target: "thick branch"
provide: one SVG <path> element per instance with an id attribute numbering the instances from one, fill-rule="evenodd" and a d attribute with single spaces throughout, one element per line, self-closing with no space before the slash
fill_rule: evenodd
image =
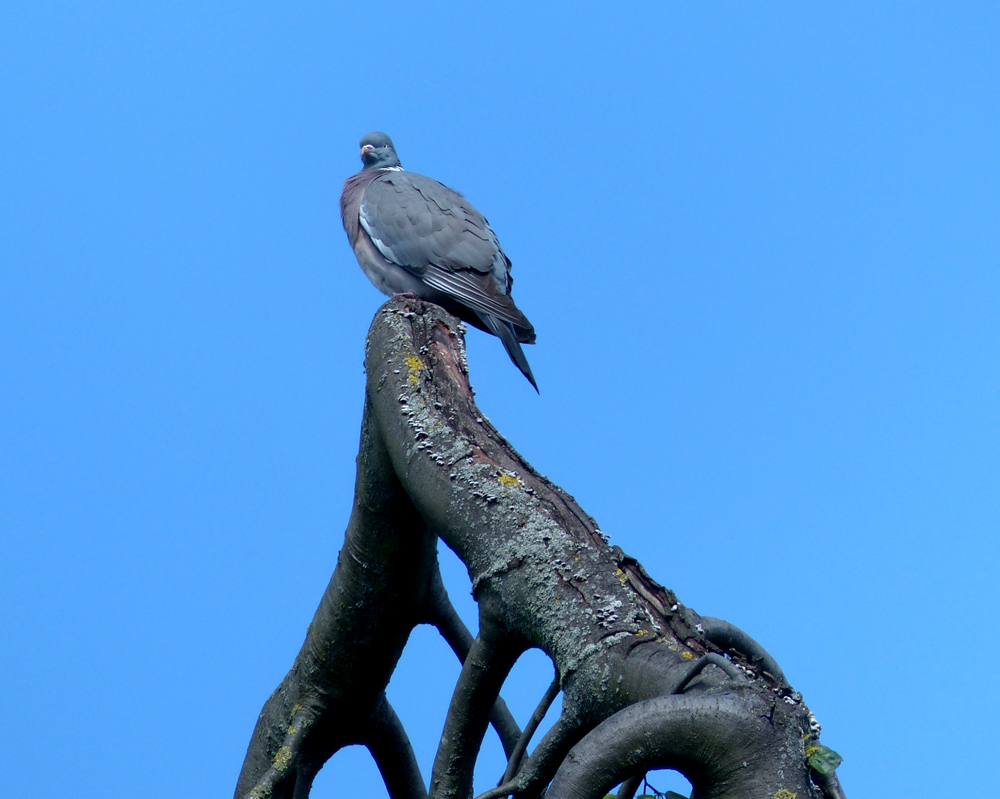
<path id="1" fill-rule="evenodd" d="M 447 543 L 467 565 L 480 611 L 480 637 L 465 661 L 439 749 L 430 791 L 432 799 L 466 799 L 471 790 L 472 770 L 491 708 L 512 662 L 525 648 L 538 647 L 552 658 L 563 694 L 561 716 L 514 779 L 489 795 L 516 792 L 523 799 L 539 797 L 555 774 L 551 795 L 588 797 L 648 768 L 677 767 L 693 781 L 699 799 L 793 792 L 801 799 L 819 799 L 805 760 L 804 743 L 814 738 L 809 711 L 785 681 L 779 667 L 753 639 L 731 625 L 699 617 L 619 549 L 609 547 L 596 524 L 569 495 L 537 474 L 485 419 L 472 400 L 458 321 L 437 307 L 414 298 L 395 298 L 380 309 L 369 333 L 366 360 L 368 380 L 354 509 L 336 570 L 293 668 L 264 708 L 249 748 L 236 796 L 305 798 L 314 773 L 340 745 L 367 742 L 381 764 L 409 758 L 401 726 L 387 718 L 381 696 L 414 623 L 431 620 L 460 653 L 469 643 L 437 592 L 436 536 Z M 395 798 L 423 799 L 415 769 L 405 763 L 386 777 Z M 745 657 L 758 669 L 743 674 L 717 653 L 716 645 Z M 843 799 L 835 777 L 822 780 L 828 799 Z"/>
<path id="2" fill-rule="evenodd" d="M 369 396 L 385 435 L 386 446 L 396 473 L 425 523 L 458 554 L 469 570 L 482 615 L 548 653 L 558 669 L 564 694 L 557 739 L 545 736 L 540 770 L 533 755 L 530 770 L 539 781 L 570 745 L 601 722 L 634 703 L 670 693 L 684 682 L 691 702 L 701 695 L 747 693 L 782 725 L 782 735 L 798 750 L 796 767 L 804 785 L 810 785 L 802 750 L 803 735 L 809 735 L 809 712 L 786 685 L 777 685 L 763 675 L 744 686 L 734 681 L 735 670 L 720 658 L 707 659 L 720 668 L 703 670 L 690 682 L 692 663 L 714 648 L 699 628 L 699 618 L 677 601 L 633 560 L 608 546 L 596 525 L 569 496 L 536 473 L 484 418 L 474 404 L 467 378 L 463 344 L 454 319 L 439 308 L 415 299 L 396 298 L 381 309 L 369 334 L 368 358 Z M 741 630 L 709 624 L 713 633 L 723 629 L 728 642 L 781 684 L 784 678 L 774 661 Z M 774 756 L 761 750 L 762 764 Z M 523 773 L 515 782 L 524 791 Z"/>
<path id="3" fill-rule="evenodd" d="M 502 685 L 523 647 L 512 642 L 503 632 L 485 620 L 480 623 L 480 632 L 466 658 L 450 704 L 435 760 L 431 781 L 433 795 L 442 799 L 465 799 L 471 794 L 473 770 L 490 714 Z"/>
<path id="4" fill-rule="evenodd" d="M 395 476 L 370 406 L 366 404 L 359 450 L 355 503 L 335 570 L 291 670 L 264 706 L 251 740 L 236 791 L 236 797 L 292 796 L 296 779 L 311 781 L 312 775 L 340 746 L 359 741 L 365 722 L 375 712 L 411 630 L 418 622 L 417 610 L 423 605 L 431 576 L 437 572 L 435 535 L 428 531 Z M 289 727 L 298 731 L 290 737 Z"/>
<path id="5" fill-rule="evenodd" d="M 699 799 L 740 799 L 757 796 L 807 796 L 815 790 L 804 769 L 786 769 L 782 766 L 802 758 L 801 742 L 782 740 L 768 707 L 746 691 L 720 695 L 658 697 L 634 704 L 607 719 L 575 746 L 563 763 L 545 796 L 549 799 L 600 799 L 615 785 L 632 776 L 657 768 L 673 768 L 681 771 L 691 781 Z"/>
<path id="6" fill-rule="evenodd" d="M 432 579 L 423 618 L 426 622 L 435 626 L 450 646 L 460 661 L 464 664 L 473 644 L 473 637 L 450 601 L 442 581 L 439 570 L 437 570 Z M 520 729 L 502 698 L 498 697 L 490 713 L 490 722 L 497 733 L 507 758 L 511 757 L 522 736 Z"/>

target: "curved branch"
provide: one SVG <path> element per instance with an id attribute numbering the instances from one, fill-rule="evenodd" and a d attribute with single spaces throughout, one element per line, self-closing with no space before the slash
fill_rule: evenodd
<path id="1" fill-rule="evenodd" d="M 477 754 L 481 746 L 491 710 L 499 694 L 502 685 L 523 647 L 515 646 L 481 612 L 481 628 L 464 663 L 452 697 L 432 771 L 431 782 L 434 799 L 464 799 L 471 795 L 473 771 Z"/>
<path id="2" fill-rule="evenodd" d="M 758 642 L 741 629 L 723 620 L 711 617 L 701 616 L 705 639 L 726 651 L 732 649 L 742 655 L 755 667 L 768 674 L 782 687 L 788 687 L 788 682 L 776 661 Z"/>
<path id="3" fill-rule="evenodd" d="M 476 408 L 468 381 L 463 339 L 456 331 L 456 320 L 438 307 L 413 298 L 397 297 L 382 307 L 371 328 L 366 363 L 370 398 L 385 432 L 384 438 L 395 472 L 426 524 L 455 552 L 468 568 L 477 601 L 508 631 L 548 653 L 562 676 L 563 713 L 513 781 L 495 791 L 514 790 L 524 799 L 540 795 L 572 747 L 587 731 L 632 703 L 663 694 L 676 686 L 677 667 L 687 670 L 686 659 L 706 653 L 697 618 L 649 580 L 607 545 L 594 523 L 569 496 L 533 470 Z M 746 693 L 759 705 L 760 716 L 781 733 L 781 745 L 757 751 L 756 773 L 771 774 L 783 763 L 796 777 L 805 797 L 819 794 L 809 779 L 802 740 L 809 731 L 809 711 L 794 695 L 778 697 L 767 679 L 741 685 L 714 671 L 703 672 L 697 687 L 675 701 L 713 695 L 721 706 Z M 724 623 L 713 626 L 716 637 L 748 653 L 763 670 L 781 680 L 778 665 L 748 636 Z M 461 781 L 431 782 L 434 799 L 464 799 L 471 779 Z M 689 771 L 709 768 L 714 752 L 699 752 L 706 765 L 693 758 Z M 446 735 L 441 751 L 457 751 Z M 438 762 L 434 774 L 446 774 L 448 764 Z M 706 796 L 724 785 L 703 788 Z M 477 745 L 481 735 L 470 728 Z"/>
<path id="4" fill-rule="evenodd" d="M 634 704 L 605 720 L 576 745 L 562 764 L 546 794 L 546 799 L 600 799 L 615 785 L 633 775 L 657 768 L 673 768 L 684 774 L 695 787 L 695 793 L 730 799 L 751 796 L 772 796 L 783 790 L 792 795 L 809 796 L 811 788 L 801 773 L 797 778 L 762 754 L 774 745 L 773 727 L 761 714 L 764 709 L 753 696 L 722 695 L 678 695 L 659 697 Z"/>
<path id="5" fill-rule="evenodd" d="M 540 796 L 545 787 L 556 773 L 561 763 L 573 746 L 583 735 L 583 727 L 581 723 L 568 721 L 564 712 L 539 743 L 528 762 L 513 778 L 494 788 L 480 794 L 476 799 L 498 799 L 515 793 L 524 797 Z"/>
<path id="6" fill-rule="evenodd" d="M 534 754 L 529 770 L 519 775 L 510 763 L 499 786 L 480 795 L 477 799 L 493 799 L 514 793 L 529 792 L 550 780 L 575 739 L 579 739 L 579 727 L 572 728 L 564 722 L 556 725 Z M 747 680 L 734 665 L 718 654 L 710 653 L 692 664 L 677 683 L 672 693 L 680 694 L 689 683 L 709 665 L 717 666 L 735 682 L 744 684 Z M 558 693 L 559 686 L 558 675 L 533 715 L 532 722 L 537 715 L 539 722 Z M 623 785 L 633 796 L 641 780 L 640 775 L 632 786 L 630 777 Z M 537 725 L 529 723 L 522 740 L 526 749 L 527 742 Z M 632 799 L 626 790 L 625 799 Z M 577 733 L 574 737 L 570 729 Z"/>
<path id="7" fill-rule="evenodd" d="M 383 778 L 390 799 L 427 799 L 427 792 L 410 741 L 402 724 L 384 693 L 371 719 L 370 726 L 365 742 Z"/>
<path id="8" fill-rule="evenodd" d="M 682 693 L 688 684 L 709 665 L 713 665 L 721 669 L 735 682 L 746 682 L 745 678 L 735 666 L 720 655 L 713 653 L 709 653 L 693 663 L 689 670 L 683 676 L 672 693 Z"/>
<path id="9" fill-rule="evenodd" d="M 501 784 L 506 783 L 514 777 L 521 763 L 529 742 L 554 701 L 560 690 L 560 680 L 557 672 L 553 680 L 534 711 L 524 731 L 509 758 L 507 767 L 501 780 Z"/>
<path id="10" fill-rule="evenodd" d="M 304 643 L 287 675 L 264 705 L 250 741 L 234 796 L 256 795 L 282 797 L 307 795 L 312 776 L 337 749 L 357 740 L 363 726 L 376 708 L 423 604 L 431 575 L 436 571 L 436 537 L 429 532 L 394 473 L 372 403 L 366 402 L 359 447 L 354 505 L 336 567 L 308 629 Z"/>
<path id="11" fill-rule="evenodd" d="M 471 794 L 474 761 L 502 683 L 518 655 L 531 646 L 545 651 L 556 667 L 564 694 L 561 717 L 511 779 L 487 795 L 519 794 L 518 799 L 538 799 L 549 784 L 552 797 L 590 797 L 650 767 L 675 767 L 690 778 L 699 797 L 772 796 L 785 789 L 803 799 L 819 799 L 821 783 L 827 799 L 843 799 L 836 779 L 811 781 L 803 742 L 812 734 L 811 715 L 797 694 L 775 690 L 770 678 L 737 683 L 709 664 L 733 676 L 732 664 L 715 655 L 691 665 L 710 643 L 741 653 L 764 674 L 787 686 L 778 664 L 750 636 L 723 621 L 699 618 L 625 555 L 608 547 L 596 524 L 569 495 L 540 476 L 483 417 L 473 401 L 458 321 L 438 307 L 414 298 L 396 297 L 380 309 L 369 332 L 366 358 L 367 386 L 355 505 L 337 568 L 292 669 L 264 707 L 249 748 L 236 793 L 305 799 L 314 773 L 337 748 L 362 738 L 413 626 L 432 614 L 445 637 L 461 651 L 468 632 L 455 624 L 450 603 L 427 598 L 435 592 L 437 535 L 466 563 L 480 610 L 481 634 L 465 658 L 435 762 L 431 785 L 433 799 L 464 799 Z M 406 756 L 403 732 L 386 720 L 373 742 L 381 762 Z M 412 799 L 420 794 L 412 769 L 405 765 L 391 779 L 400 783 L 394 793 Z M 293 725 L 303 707 L 314 715 Z"/>
<path id="12" fill-rule="evenodd" d="M 452 604 L 445 588 L 438 567 L 432 577 L 426 603 L 421 620 L 435 627 L 453 650 L 461 663 L 465 663 L 474 640 L 472 635 L 460 617 Z M 490 713 L 490 722 L 499 737 L 506 756 L 510 759 L 522 735 L 521 731 L 503 699 L 498 696 Z"/>

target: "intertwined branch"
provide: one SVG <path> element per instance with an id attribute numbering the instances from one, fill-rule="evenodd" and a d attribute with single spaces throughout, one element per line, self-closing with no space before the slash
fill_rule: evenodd
<path id="1" fill-rule="evenodd" d="M 594 521 L 567 494 L 535 472 L 477 410 L 468 381 L 460 323 L 438 307 L 410 297 L 396 297 L 380 309 L 369 332 L 366 354 L 367 386 L 354 507 L 337 567 L 292 669 L 264 707 L 253 735 L 236 791 L 238 797 L 306 797 L 317 769 L 341 746 L 358 743 L 369 748 L 394 799 L 470 799 L 476 756 L 490 722 L 498 731 L 510 763 L 498 786 L 479 799 L 505 796 L 598 799 L 620 782 L 626 795 L 649 768 L 677 768 L 693 783 L 696 797 L 843 797 L 834 772 L 816 761 L 818 726 L 773 659 L 742 630 L 691 611 L 619 549 L 608 545 Z M 418 623 L 435 624 L 463 662 L 438 748 L 427 791 L 404 730 L 383 693 L 411 629 Z M 498 696 L 517 657 L 535 646 L 549 654 L 557 676 L 523 735 Z M 438 537 L 467 565 L 481 616 L 475 640 L 458 619 L 444 591 L 435 557 Z M 561 690 L 562 706 L 557 722 L 527 757 L 528 742 L 543 713 Z"/>

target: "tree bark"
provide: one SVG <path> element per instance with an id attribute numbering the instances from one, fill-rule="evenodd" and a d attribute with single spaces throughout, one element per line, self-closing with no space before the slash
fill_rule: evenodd
<path id="1" fill-rule="evenodd" d="M 655 768 L 678 768 L 693 784 L 695 797 L 817 798 L 842 796 L 835 774 L 810 769 L 807 752 L 816 750 L 818 726 L 773 659 L 746 633 L 720 620 L 699 617 L 618 548 L 609 546 L 596 524 L 571 497 L 533 470 L 476 408 L 467 375 L 462 324 L 439 307 L 410 297 L 396 297 L 379 310 L 368 335 L 366 353 L 367 386 L 354 508 L 337 566 L 294 666 L 261 712 L 236 789 L 236 797 L 305 797 L 320 765 L 341 746 L 362 742 L 374 753 L 392 798 L 428 795 L 401 727 L 383 693 L 413 625 L 434 622 L 464 661 L 438 748 L 429 788 L 431 799 L 470 799 L 475 759 L 489 720 L 498 728 L 511 761 L 504 785 L 482 796 L 602 798 L 613 786 Z M 528 757 L 522 757 L 526 743 L 498 696 L 504 680 L 520 653 L 537 646 L 552 658 L 563 697 L 559 720 Z M 435 555 L 438 537 L 467 565 L 481 616 L 477 639 L 455 630 L 455 617 L 441 586 Z"/>

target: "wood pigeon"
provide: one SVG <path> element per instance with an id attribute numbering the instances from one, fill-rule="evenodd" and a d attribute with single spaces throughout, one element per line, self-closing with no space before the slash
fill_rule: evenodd
<path id="1" fill-rule="evenodd" d="M 437 304 L 472 325 L 499 337 L 512 361 L 538 391 L 531 369 L 519 344 L 536 342 L 534 328 L 511 298 L 511 264 L 487 220 L 461 194 L 428 177 L 403 170 L 391 139 L 385 133 L 371 132 L 360 140 L 363 169 L 345 181 L 340 203 L 342 221 L 350 243 L 362 269 L 376 287 L 388 296 L 409 292 Z"/>

